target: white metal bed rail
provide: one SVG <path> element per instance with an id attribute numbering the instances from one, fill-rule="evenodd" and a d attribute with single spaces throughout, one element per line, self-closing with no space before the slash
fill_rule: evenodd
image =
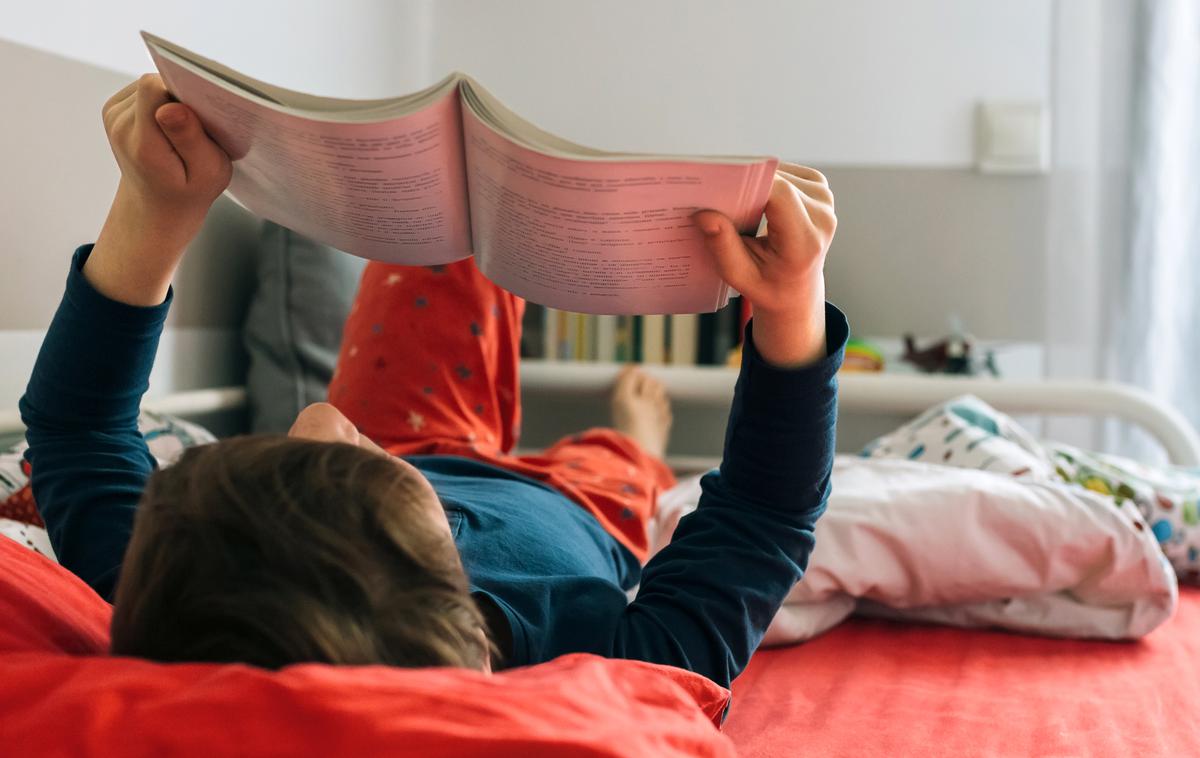
<path id="1" fill-rule="evenodd" d="M 1141 426 L 1163 445 L 1172 464 L 1200 466 L 1200 438 L 1183 416 L 1145 391 L 1118 383 L 1083 381 L 1036 381 L 990 380 L 954 377 L 841 374 L 839 404 L 843 413 L 916 414 L 935 404 L 963 394 L 973 394 L 1004 413 L 1027 414 L 1111 416 Z M 608 391 L 620 367 L 616 364 L 576 364 L 532 361 L 522 364 L 522 385 L 528 391 L 561 394 L 600 394 Z M 645 370 L 664 381 L 673 400 L 703 403 L 725 403 L 730 399 L 737 372 L 723 367 L 646 366 Z M 247 398 L 243 387 L 225 387 L 180 392 L 143 401 L 145 410 L 184 416 L 192 416 L 244 408 Z M 15 432 L 23 428 L 16 411 L 0 412 L 0 432 Z"/>
<path id="2" fill-rule="evenodd" d="M 1141 426 L 1163 445 L 1172 463 L 1189 466 L 1200 465 L 1200 437 L 1183 416 L 1144 390 L 1113 382 L 1050 380 L 1032 381 L 945 376 L 843 373 L 839 377 L 839 406 L 842 413 L 917 414 L 938 403 L 965 394 L 972 394 L 1006 414 L 1110 416 Z M 620 368 L 618 364 L 555 363 L 534 361 L 522 364 L 521 382 L 525 389 L 566 394 L 607 392 Z M 673 400 L 703 403 L 726 403 L 730 398 L 737 375 L 736 370 L 720 367 L 644 366 L 645 370 L 664 381 Z"/>

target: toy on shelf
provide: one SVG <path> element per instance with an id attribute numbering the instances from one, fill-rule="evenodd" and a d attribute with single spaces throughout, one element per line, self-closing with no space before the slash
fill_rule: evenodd
<path id="1" fill-rule="evenodd" d="M 923 372 L 974 376 L 985 372 L 994 377 L 1000 376 L 993 351 L 989 350 L 980 363 L 974 344 L 974 338 L 956 328 L 951 336 L 938 341 L 932 345 L 919 349 L 912 334 L 904 334 L 904 353 L 901 359 L 915 366 Z"/>
<path id="2" fill-rule="evenodd" d="M 992 350 L 988 350 L 981 364 L 979 360 L 974 338 L 966 332 L 958 316 L 951 316 L 950 321 L 950 336 L 922 349 L 918 349 L 913 334 L 904 334 L 904 352 L 902 360 L 913 365 L 923 372 L 973 376 L 986 372 L 995 378 L 999 376 L 995 355 Z"/>
<path id="3" fill-rule="evenodd" d="M 885 369 L 886 361 L 882 352 L 878 347 L 866 341 L 858 339 L 850 339 L 846 345 L 845 354 L 842 370 L 850 372 L 881 372 Z"/>

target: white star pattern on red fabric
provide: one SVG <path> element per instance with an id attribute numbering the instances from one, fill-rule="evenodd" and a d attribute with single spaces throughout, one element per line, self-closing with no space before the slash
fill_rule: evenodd
<path id="1" fill-rule="evenodd" d="M 393 286 L 403 280 L 403 275 L 397 272 L 389 273 L 384 282 L 386 286 Z"/>
<path id="2" fill-rule="evenodd" d="M 410 411 L 408 415 L 408 424 L 416 431 L 420 431 L 425 424 L 425 420 L 423 416 L 415 411 Z"/>

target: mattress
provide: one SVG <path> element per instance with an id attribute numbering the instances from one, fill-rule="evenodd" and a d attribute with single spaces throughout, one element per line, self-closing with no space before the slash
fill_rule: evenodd
<path id="1" fill-rule="evenodd" d="M 1178 614 L 1148 636 L 1136 642 L 1102 642 L 1048 639 L 1008 633 L 915 625 L 855 618 L 821 637 L 798 646 L 760 651 L 734 684 L 732 708 L 724 728 L 744 756 L 1154 756 L 1200 756 L 1200 588 L 1181 588 Z"/>

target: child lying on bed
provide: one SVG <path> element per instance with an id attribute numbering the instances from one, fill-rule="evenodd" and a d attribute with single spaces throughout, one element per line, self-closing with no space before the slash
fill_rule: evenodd
<path id="1" fill-rule="evenodd" d="M 724 278 L 755 305 L 726 435 L 723 464 L 705 478 L 700 508 L 681 522 L 671 543 L 643 567 L 656 492 L 673 482 L 661 460 L 671 415 L 661 384 L 635 369 L 621 374 L 614 391 L 615 429 L 590 429 L 533 456 L 511 456 L 519 425 L 518 348 L 523 301 L 484 280 L 470 260 L 426 269 L 369 264 L 348 322 L 328 402 L 305 409 L 287 436 L 242 437 L 189 450 L 175 466 L 157 472 L 135 423 L 171 298 L 170 282 L 186 247 L 231 176 L 230 161 L 186 106 L 171 101 L 159 77 L 147 75 L 114 95 L 103 108 L 104 124 L 123 176 L 98 242 L 75 251 L 66 287 L 20 406 L 27 432 L 35 495 L 61 563 L 114 602 L 112 652 L 164 661 L 236 661 L 272 668 L 298 662 L 473 667 L 530 665 L 571 651 L 637 659 L 687 668 L 726 686 L 743 669 L 784 597 L 803 573 L 829 489 L 836 407 L 835 376 L 848 331 L 843 315 L 824 302 L 823 261 L 835 227 L 832 195 L 819 172 L 787 163 L 776 178 L 767 207 L 769 237 L 743 240 L 723 214 L 704 210 L 693 217 Z"/>

